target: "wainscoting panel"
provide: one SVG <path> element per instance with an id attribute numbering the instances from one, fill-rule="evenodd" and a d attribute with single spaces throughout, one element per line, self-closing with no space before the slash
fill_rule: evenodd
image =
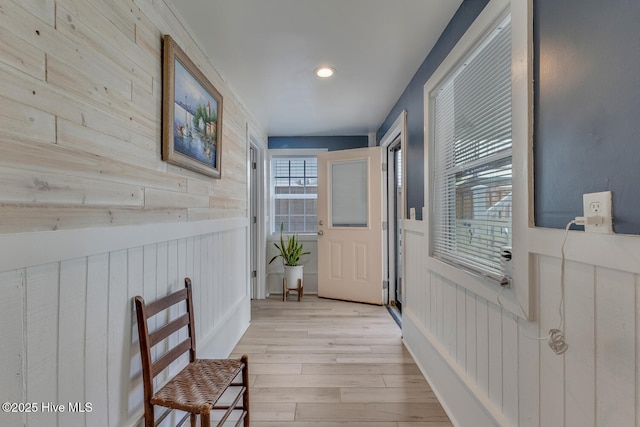
<path id="1" fill-rule="evenodd" d="M 632 262 L 624 271 L 619 268 L 620 259 L 612 261 L 617 268 L 607 268 L 605 259 L 598 266 L 579 260 L 590 237 L 578 232 L 571 232 L 567 249 L 563 318 L 560 314 L 561 288 L 561 260 L 558 256 L 564 232 L 533 234 L 533 248 L 543 247 L 542 239 L 549 241 L 547 254 L 531 250 L 535 311 L 534 321 L 526 322 L 502 307 L 502 300 L 489 301 L 428 269 L 423 259 L 427 245 L 424 229 L 420 221 L 407 221 L 405 228 L 406 261 L 405 266 L 406 301 L 403 307 L 403 326 L 405 342 L 456 425 L 547 426 L 553 425 L 580 426 L 640 425 L 639 398 L 638 313 L 640 309 L 637 267 Z M 548 345 L 546 338 L 551 328 L 563 329 L 569 348 L 563 355 L 556 355 Z M 634 246 L 640 242 L 629 242 L 628 237 L 622 244 Z M 443 374 L 442 363 L 447 367 Z"/>
<path id="2" fill-rule="evenodd" d="M 5 413 L 0 415 L 1 425 L 90 426 L 120 426 L 137 425 L 141 419 L 143 394 L 135 312 L 132 298 L 139 294 L 149 301 L 184 287 L 184 277 L 192 277 L 199 357 L 227 357 L 249 323 L 248 267 L 246 253 L 247 221 L 226 221 L 211 228 L 218 231 L 166 241 L 132 243 L 133 247 L 6 271 L 0 274 L 0 314 L 2 337 L 0 378 L 3 402 L 47 402 L 65 406 L 65 412 Z M 92 412 L 76 413 L 68 410 L 69 402 L 91 402 Z M 151 328 L 159 326 L 167 320 L 153 318 Z M 108 233 L 119 233 L 121 228 L 114 227 Z M 169 369 L 174 372 L 182 367 L 175 364 Z"/>

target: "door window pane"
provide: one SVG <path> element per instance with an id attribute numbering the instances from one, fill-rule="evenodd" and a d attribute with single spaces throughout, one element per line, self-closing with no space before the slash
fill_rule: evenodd
<path id="1" fill-rule="evenodd" d="M 364 160 L 334 163 L 331 166 L 331 223 L 333 227 L 368 227 L 368 186 L 367 182 L 368 162 L 365 158 Z"/>

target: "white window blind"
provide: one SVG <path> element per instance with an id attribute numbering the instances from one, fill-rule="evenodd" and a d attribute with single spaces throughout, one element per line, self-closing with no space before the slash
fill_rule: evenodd
<path id="1" fill-rule="evenodd" d="M 284 225 L 283 229 L 284 233 L 317 233 L 317 157 L 272 157 L 272 185 L 274 201 L 274 210 L 272 230 L 277 233 L 280 229 L 280 224 Z"/>
<path id="2" fill-rule="evenodd" d="M 501 250 L 512 247 L 511 211 L 512 173 L 511 149 L 512 145 L 511 120 L 511 58 L 510 17 L 506 17 L 475 50 L 444 79 L 442 84 L 430 94 L 434 112 L 432 122 L 434 131 L 433 221 L 432 226 L 433 256 L 453 264 L 501 281 L 505 276 L 500 257 Z"/>

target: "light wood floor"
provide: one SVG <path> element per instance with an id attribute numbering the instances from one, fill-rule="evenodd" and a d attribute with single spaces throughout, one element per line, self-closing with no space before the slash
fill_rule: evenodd
<path id="1" fill-rule="evenodd" d="M 252 320 L 249 328 L 234 350 L 233 357 L 248 353 L 251 379 L 250 395 L 252 427 L 328 427 L 341 426 L 364 427 L 439 427 L 452 426 L 435 396 L 401 341 L 401 331 L 384 307 L 322 299 L 307 295 L 298 303 L 292 293 L 292 300 L 285 302 L 275 298 L 252 301 Z"/>

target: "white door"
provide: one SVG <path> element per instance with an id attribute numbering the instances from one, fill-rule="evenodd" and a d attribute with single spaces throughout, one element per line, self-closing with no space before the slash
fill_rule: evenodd
<path id="1" fill-rule="evenodd" d="M 382 184 L 381 147 L 376 147 L 319 153 L 318 158 L 318 293 L 320 297 L 377 304 L 383 304 L 382 219 Z"/>

